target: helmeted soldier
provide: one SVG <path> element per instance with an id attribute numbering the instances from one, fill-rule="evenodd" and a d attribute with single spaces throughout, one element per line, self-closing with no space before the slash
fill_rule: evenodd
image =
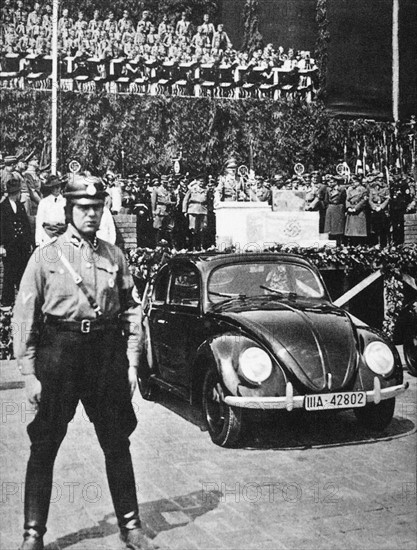
<path id="1" fill-rule="evenodd" d="M 174 228 L 173 211 L 173 207 L 175 204 L 175 198 L 172 191 L 168 189 L 168 176 L 162 176 L 160 180 L 155 178 L 151 196 L 151 200 L 153 219 L 153 227 L 157 230 L 156 239 L 158 243 L 163 238 L 167 240 L 172 246 L 172 233 Z"/>
<path id="2" fill-rule="evenodd" d="M 183 212 L 188 218 L 189 229 L 191 236 L 190 248 L 194 249 L 201 248 L 203 241 L 203 235 L 207 227 L 208 213 L 208 191 L 204 184 L 204 177 L 198 177 L 191 185 L 183 200 Z"/>
<path id="3" fill-rule="evenodd" d="M 390 198 L 389 189 L 383 185 L 383 178 L 377 178 L 370 187 L 369 197 L 370 217 L 370 225 L 371 233 L 376 239 L 378 244 L 384 247 L 387 245 L 389 236 L 389 204 Z"/>
<path id="4" fill-rule="evenodd" d="M 65 233 L 37 250 L 32 256 L 23 277 L 14 312 L 14 326 L 25 327 L 24 337 L 15 334 L 14 349 L 18 364 L 26 379 L 26 390 L 29 401 L 37 410 L 35 418 L 28 426 L 31 448 L 25 481 L 24 540 L 20 550 L 42 550 L 51 495 L 53 467 L 58 450 L 80 399 L 92 423 L 104 453 L 109 486 L 122 539 L 129 549 L 152 548 L 140 525 L 133 468 L 129 448 L 129 437 L 137 423 L 131 401 L 137 378 L 140 318 L 135 317 L 137 310 L 129 304 L 133 283 L 124 255 L 119 248 L 95 237 L 102 217 L 105 194 L 101 179 L 77 174 L 70 179 L 65 192 L 68 227 Z"/>

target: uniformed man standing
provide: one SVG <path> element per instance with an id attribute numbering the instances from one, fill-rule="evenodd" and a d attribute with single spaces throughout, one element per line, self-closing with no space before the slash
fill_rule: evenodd
<path id="1" fill-rule="evenodd" d="M 172 193 L 168 188 L 168 176 L 162 176 L 160 182 L 156 177 L 154 181 L 154 187 L 152 190 L 151 199 L 153 218 L 154 222 L 153 225 L 156 230 L 156 237 L 157 243 L 162 239 L 166 239 L 172 246 L 172 234 L 174 227 L 173 212 L 173 208 L 175 204 L 175 198 Z"/>
<path id="2" fill-rule="evenodd" d="M 381 247 L 385 247 L 388 243 L 389 235 L 389 203 L 390 199 L 389 190 L 386 186 L 382 185 L 382 178 L 378 178 L 371 187 L 369 194 L 370 218 L 371 233 L 375 237 L 377 242 Z"/>
<path id="3" fill-rule="evenodd" d="M 349 244 L 354 245 L 364 244 L 367 236 L 367 230 L 366 207 L 368 199 L 367 194 L 367 190 L 356 176 L 352 176 L 351 183 L 346 192 L 346 214 L 345 235 L 348 239 Z"/>
<path id="4" fill-rule="evenodd" d="M 239 197 L 239 191 L 240 183 L 237 177 L 237 163 L 234 157 L 228 158 L 225 168 L 224 175 L 219 177 L 218 184 L 216 188 L 214 200 L 215 206 L 222 201 L 237 201 Z"/>
<path id="5" fill-rule="evenodd" d="M 23 205 L 20 201 L 21 189 L 21 181 L 12 178 L 7 181 L 6 187 L 7 197 L 0 204 L 0 255 L 3 260 L 4 271 L 3 280 L 2 298 L 1 299 L 3 307 L 10 308 L 13 304 L 15 300 L 15 292 L 18 288 L 30 256 L 33 240 L 29 219 Z"/>
<path id="6" fill-rule="evenodd" d="M 96 237 L 102 215 L 105 195 L 101 179 L 77 174 L 67 185 L 65 192 L 68 227 L 65 233 L 37 250 L 32 256 L 23 277 L 14 312 L 14 325 L 26 328 L 14 337 L 14 350 L 21 372 L 25 375 L 27 398 L 38 409 L 35 418 L 27 427 L 32 446 L 26 474 L 24 516 L 24 539 L 20 550 L 42 550 L 52 487 L 53 466 L 59 448 L 80 399 L 93 425 L 104 453 L 108 481 L 122 540 L 129 549 L 153 548 L 141 529 L 129 443 L 129 437 L 137 424 L 131 401 L 137 381 L 139 324 L 133 323 L 135 308 L 127 309 L 133 283 L 122 250 Z"/>
<path id="7" fill-rule="evenodd" d="M 346 191 L 344 186 L 342 183 L 344 178 L 329 175 L 328 181 L 329 185 L 326 192 L 324 201 L 327 207 L 325 217 L 324 232 L 329 234 L 329 240 L 336 240 L 337 247 L 342 244 L 342 240 L 345 230 L 345 211 Z"/>
<path id="8" fill-rule="evenodd" d="M 204 237 L 204 233 L 207 227 L 208 213 L 208 192 L 204 184 L 204 180 L 202 177 L 198 177 L 191 185 L 183 200 L 183 212 L 188 218 L 189 229 L 191 236 L 190 249 L 200 249 L 203 244 Z"/>

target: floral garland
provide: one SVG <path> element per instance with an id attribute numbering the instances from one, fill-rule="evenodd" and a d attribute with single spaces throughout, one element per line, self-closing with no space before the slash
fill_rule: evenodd
<path id="1" fill-rule="evenodd" d="M 384 332 L 389 336 L 393 336 L 396 323 L 403 307 L 404 295 L 404 284 L 402 280 L 402 274 L 407 274 L 417 279 L 417 244 L 394 246 L 384 248 L 363 246 L 356 247 L 350 246 L 320 248 L 316 247 L 305 248 L 297 246 L 277 245 L 269 248 L 264 252 L 287 252 L 301 255 L 312 262 L 319 269 L 324 270 L 330 268 L 342 270 L 346 273 L 363 274 L 380 270 L 384 279 L 385 303 L 385 317 L 383 325 Z M 152 281 L 159 267 L 178 252 L 170 249 L 165 242 L 154 250 L 147 248 L 139 248 L 128 253 L 128 259 L 137 282 L 143 290 L 147 283 Z M 214 246 L 209 252 L 227 253 L 240 252 L 235 246 L 218 252 Z M 189 253 L 198 257 L 199 252 Z"/>
<path id="2" fill-rule="evenodd" d="M 380 269 L 384 278 L 385 304 L 385 317 L 383 325 L 384 332 L 389 336 L 393 336 L 396 324 L 402 310 L 404 298 L 404 284 L 401 276 L 406 273 L 417 280 L 417 244 L 394 246 L 384 248 L 374 247 L 354 247 L 350 246 L 317 248 L 319 247 L 304 248 L 278 244 L 264 251 L 273 252 L 287 252 L 299 254 L 309 260 L 319 269 L 323 270 L 331 268 L 342 270 L 346 273 L 353 273 L 364 274 Z M 147 283 L 152 282 L 159 268 L 178 252 L 169 248 L 167 242 L 163 241 L 155 249 L 147 248 L 139 248 L 127 251 L 127 256 L 136 285 L 140 292 L 144 292 Z M 11 312 L 0 311 L 0 359 L 9 359 L 13 357 L 12 340 Z M 224 253 L 242 252 L 239 248 L 233 247 L 220 251 L 213 247 L 205 252 Z M 202 252 L 190 252 L 183 250 L 179 253 L 187 253 L 198 257 Z"/>
<path id="3" fill-rule="evenodd" d="M 5 312 L 0 310 L 0 360 L 7 360 L 13 358 L 13 348 L 12 335 L 13 333 L 11 324 L 12 312 L 10 311 Z"/>

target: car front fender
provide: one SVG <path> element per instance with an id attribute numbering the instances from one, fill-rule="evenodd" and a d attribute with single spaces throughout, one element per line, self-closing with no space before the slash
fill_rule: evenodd
<path id="1" fill-rule="evenodd" d="M 358 333 L 360 346 L 360 351 L 359 366 L 355 385 L 355 389 L 368 390 L 372 389 L 374 385 L 374 378 L 376 377 L 380 380 L 381 388 L 386 388 L 403 383 L 403 371 L 400 357 L 397 350 L 393 344 L 384 336 L 382 332 L 372 328 L 371 327 L 357 329 Z M 394 357 L 394 369 L 391 374 L 387 376 L 376 375 L 367 365 L 363 355 L 366 346 L 373 341 L 383 341 L 391 350 Z"/>
<path id="2" fill-rule="evenodd" d="M 260 384 L 251 384 L 239 375 L 239 357 L 242 351 L 250 347 L 255 346 L 263 348 L 255 341 L 248 336 L 235 332 L 230 332 L 213 337 L 205 342 L 198 350 L 198 366 L 213 364 L 218 371 L 224 387 L 227 393 L 236 396 L 260 396 L 285 395 L 285 391 L 288 380 L 282 368 L 270 354 L 273 365 L 273 369 L 270 378 Z"/>

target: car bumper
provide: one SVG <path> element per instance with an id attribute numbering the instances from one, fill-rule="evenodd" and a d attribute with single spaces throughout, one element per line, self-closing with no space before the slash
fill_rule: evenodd
<path id="1" fill-rule="evenodd" d="M 281 397 L 235 396 L 226 396 L 224 399 L 225 403 L 231 406 L 236 407 L 250 409 L 266 410 L 285 409 L 289 411 L 296 409 L 304 408 L 305 396 L 294 396 L 291 383 L 287 383 L 286 396 Z M 366 402 L 378 404 L 380 401 L 393 398 L 405 391 L 409 386 L 408 382 L 400 385 L 385 388 L 381 388 L 379 379 L 375 376 L 374 383 L 374 389 L 366 392 Z"/>

